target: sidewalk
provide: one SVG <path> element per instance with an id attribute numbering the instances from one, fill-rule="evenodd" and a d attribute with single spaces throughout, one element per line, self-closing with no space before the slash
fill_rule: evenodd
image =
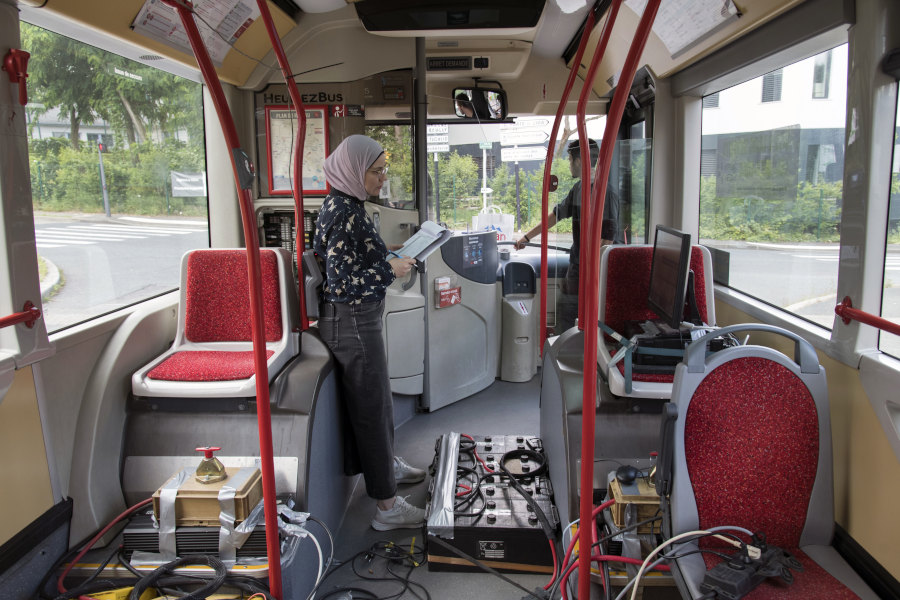
<path id="1" fill-rule="evenodd" d="M 51 261 L 44 257 L 42 257 L 47 268 L 47 272 L 40 282 L 41 300 L 45 301 L 53 290 L 59 283 L 61 278 L 59 269 Z"/>

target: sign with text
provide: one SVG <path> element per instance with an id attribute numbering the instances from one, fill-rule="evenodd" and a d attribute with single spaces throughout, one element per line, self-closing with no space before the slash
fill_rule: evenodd
<path id="1" fill-rule="evenodd" d="M 548 133 L 538 130 L 526 130 L 524 131 L 515 130 L 511 131 L 501 131 L 501 145 L 506 146 L 537 144 L 541 144 L 545 142 L 550 138 Z"/>
<path id="2" fill-rule="evenodd" d="M 525 146 L 523 147 L 507 147 L 501 148 L 501 161 L 506 162 L 533 161 L 546 159 L 547 148 L 540 146 Z"/>
<path id="3" fill-rule="evenodd" d="M 450 148 L 449 144 L 427 144 L 427 153 L 440 153 L 449 152 Z"/>
<path id="4" fill-rule="evenodd" d="M 438 290 L 438 295 L 436 308 L 444 308 L 461 303 L 461 287 L 458 286 L 445 289 Z"/>

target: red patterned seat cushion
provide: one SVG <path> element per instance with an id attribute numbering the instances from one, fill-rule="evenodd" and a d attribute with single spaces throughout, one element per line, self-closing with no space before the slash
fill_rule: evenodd
<path id="1" fill-rule="evenodd" d="M 174 353 L 148 373 L 147 377 L 151 379 L 173 381 L 193 381 L 198 382 L 225 381 L 247 379 L 255 374 L 255 369 L 252 351 L 185 351 Z M 266 350 L 267 360 L 275 353 L 271 350 Z"/>
<path id="2" fill-rule="evenodd" d="M 251 325 L 246 252 L 242 250 L 211 250 L 194 252 L 188 257 L 185 296 L 185 338 L 193 343 L 251 340 Z M 275 252 L 261 249 L 260 254 L 265 338 L 267 342 L 279 341 L 282 336 L 281 307 L 278 266 Z"/>

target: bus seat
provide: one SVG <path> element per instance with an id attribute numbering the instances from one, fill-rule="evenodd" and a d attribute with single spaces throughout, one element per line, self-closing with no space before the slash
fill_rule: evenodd
<path id="1" fill-rule="evenodd" d="M 221 398 L 252 397 L 256 395 L 251 333 L 246 254 L 245 249 L 203 249 L 187 252 L 182 259 L 181 291 L 175 340 L 169 350 L 136 372 L 132 378 L 132 390 L 136 397 L 176 397 Z M 270 383 L 278 373 L 299 352 L 299 335 L 296 329 L 297 299 L 293 281 L 291 257 L 288 250 L 280 249 L 261 249 L 260 256 L 268 375 Z"/>
<path id="2" fill-rule="evenodd" d="M 307 250 L 302 253 L 300 264 L 302 268 L 307 316 L 311 320 L 318 319 L 319 304 L 321 296 L 321 291 L 324 280 L 324 267 L 317 257 L 314 250 Z"/>
<path id="3" fill-rule="evenodd" d="M 747 598 L 873 598 L 877 597 L 832 547 L 834 516 L 831 431 L 826 376 L 813 347 L 805 340 L 788 331 L 770 325 L 750 324 L 726 327 L 716 332 L 764 331 L 784 336 L 796 343 L 794 360 L 768 347 L 749 345 L 730 347 L 705 357 L 707 344 L 717 333 L 710 334 L 691 344 L 675 373 L 671 404 L 678 408 L 665 439 L 672 440 L 660 456 L 657 492 L 670 495 L 664 530 L 669 537 L 689 531 L 724 525 L 738 526 L 765 534 L 767 542 L 789 552 L 804 566 L 802 571 L 790 569 L 795 581 L 789 586 L 776 577 L 764 580 Z M 691 553 L 698 549 L 732 553 L 735 548 L 708 537 L 679 546 L 672 570 L 683 597 L 697 599 L 705 594 L 699 590 L 706 572 L 724 559 L 710 552 Z"/>
<path id="4" fill-rule="evenodd" d="M 622 335 L 627 321 L 640 321 L 658 318 L 655 312 L 647 306 L 653 245 L 613 245 L 606 247 L 601 257 L 600 274 L 599 321 Z M 600 343 L 598 347 L 598 366 L 612 393 L 619 397 L 670 399 L 673 375 L 662 374 L 632 373 L 631 392 L 627 391 L 623 361 L 619 361 L 610 369 L 610 362 L 618 347 Z M 699 313 L 704 323 L 715 326 L 715 313 L 712 274 L 712 261 L 710 251 L 701 245 L 693 245 L 691 255 L 691 269 L 694 273 L 695 296 Z"/>

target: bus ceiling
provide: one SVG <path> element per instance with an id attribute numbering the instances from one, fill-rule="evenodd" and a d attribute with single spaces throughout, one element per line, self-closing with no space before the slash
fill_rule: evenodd
<path id="1" fill-rule="evenodd" d="M 570 64 L 589 10 L 595 6 L 603 19 L 609 0 L 469 0 L 453 4 L 452 10 L 438 0 L 271 0 L 276 28 L 288 46 L 289 58 L 299 74 L 298 83 L 353 81 L 380 72 L 413 67 L 412 37 L 426 37 L 426 55 L 434 64 L 427 78 L 444 82 L 450 87 L 469 84 L 474 76 L 519 83 L 525 70 L 550 74 L 556 71 L 560 59 L 583 72 L 586 66 Z M 144 0 L 123 0 L 113 3 L 92 0 L 77 2 L 49 2 L 41 9 L 29 2 L 18 2 L 23 20 L 152 66 L 198 81 L 199 77 L 192 55 L 140 33 L 134 22 L 145 6 Z M 722 16 L 703 30 L 661 13 L 641 60 L 657 78 L 666 78 L 794 8 L 846 5 L 850 0 L 759 0 L 737 6 L 729 0 Z M 216 69 L 222 81 L 242 88 L 259 90 L 275 80 L 271 47 L 260 19 L 256 19 L 223 54 Z M 617 72 L 638 18 L 634 8 L 635 0 L 627 0 L 594 84 L 596 95 L 603 98 L 616 85 Z M 685 0 L 692 6 L 723 5 L 721 0 Z M 601 27 L 596 28 L 589 43 L 586 61 L 596 44 Z M 521 112 L 512 96 L 521 96 L 521 92 L 510 90 L 512 114 Z M 662 6 L 664 13 L 682 2 Z M 330 43 L 339 38 L 344 44 Z"/>

